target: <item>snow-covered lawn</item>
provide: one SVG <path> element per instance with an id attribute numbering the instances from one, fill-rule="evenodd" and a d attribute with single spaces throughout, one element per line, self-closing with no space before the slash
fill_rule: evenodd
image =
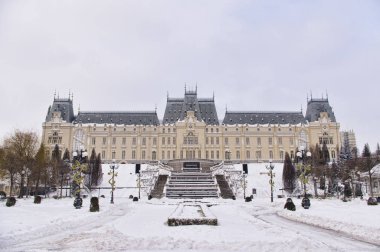
<path id="1" fill-rule="evenodd" d="M 135 203 L 127 197 L 131 194 L 137 195 L 137 188 L 121 189 L 115 191 L 115 204 L 110 204 L 109 189 L 95 193 L 106 196 L 100 199 L 100 212 L 89 213 L 90 198 L 84 199 L 82 209 L 73 208 L 73 198 L 53 199 L 43 199 L 40 205 L 33 204 L 32 198 L 18 200 L 14 207 L 6 207 L 3 201 L 0 205 L 0 251 L 47 251 L 51 250 L 70 251 L 118 251 L 143 250 L 148 251 L 167 250 L 186 251 L 190 250 L 207 251 L 372 251 L 380 251 L 380 206 L 368 206 L 364 200 L 357 199 L 349 202 L 343 202 L 337 199 L 329 199 L 323 200 L 311 199 L 311 208 L 307 210 L 301 208 L 301 199 L 293 199 L 297 209 L 294 213 L 283 209 L 286 198 L 276 198 L 279 193 L 282 165 L 276 164 L 276 187 L 274 203 L 270 202 L 270 189 L 267 175 L 260 175 L 260 172 L 265 172 L 265 164 L 249 165 L 247 196 L 252 187 L 258 191 L 252 202 L 245 203 L 241 194 L 236 201 L 219 199 L 204 199 L 193 204 L 209 205 L 210 214 L 218 219 L 218 226 L 181 226 L 171 227 L 167 225 L 167 220 L 184 200 L 156 199 L 148 200 L 146 194 L 141 193 L 142 199 Z M 131 165 L 119 167 L 117 186 L 136 186 L 136 176 Z M 184 213 L 191 216 L 198 214 L 198 209 L 194 207 L 186 209 Z M 355 239 L 369 242 L 377 246 L 356 241 Z M 313 225 L 305 225 L 301 222 Z"/>

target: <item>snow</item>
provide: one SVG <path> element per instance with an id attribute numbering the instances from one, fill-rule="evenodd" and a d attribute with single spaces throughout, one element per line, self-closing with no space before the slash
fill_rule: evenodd
<path id="1" fill-rule="evenodd" d="M 84 199 L 82 209 L 73 208 L 73 198 L 65 198 L 57 200 L 52 198 L 43 199 L 41 205 L 33 204 L 33 198 L 19 199 L 14 207 L 6 207 L 4 201 L 0 206 L 0 251 L 48 251 L 52 250 L 69 251 L 159 251 L 175 250 L 180 251 L 349 251 L 380 251 L 380 206 L 367 206 L 365 200 L 357 199 L 347 202 L 336 199 L 311 199 L 311 209 L 302 209 L 300 199 L 294 199 L 297 210 L 294 212 L 283 209 L 286 198 L 276 198 L 280 193 L 282 164 L 275 164 L 275 193 L 274 202 L 270 203 L 269 175 L 261 175 L 260 172 L 267 172 L 264 164 L 249 164 L 247 196 L 251 194 L 251 189 L 256 187 L 257 193 L 252 202 L 245 203 L 240 193 L 238 200 L 209 199 L 191 203 L 186 200 L 156 199 L 148 200 L 146 194 L 142 192 L 140 201 L 134 202 L 128 198 L 130 194 L 136 196 L 138 192 L 134 165 L 120 165 L 115 185 L 129 188 L 115 190 L 115 204 L 110 204 L 110 193 L 108 188 L 93 193 L 106 196 L 99 199 L 100 212 L 89 212 L 90 198 Z M 218 220 L 218 226 L 168 226 L 166 220 L 175 212 L 179 204 L 209 206 L 204 214 L 215 216 Z M 102 167 L 105 175 L 102 185 L 109 186 L 106 164 Z M 191 217 L 199 212 L 193 207 L 184 211 Z M 242 165 L 236 165 L 240 170 Z"/>

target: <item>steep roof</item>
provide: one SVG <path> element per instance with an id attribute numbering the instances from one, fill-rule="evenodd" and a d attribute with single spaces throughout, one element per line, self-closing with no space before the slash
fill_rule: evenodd
<path id="1" fill-rule="evenodd" d="M 163 124 L 170 123 L 174 123 L 179 120 L 183 120 L 186 116 L 186 111 L 194 111 L 196 116 L 199 121 L 203 121 L 207 124 L 218 125 L 219 123 L 215 104 L 214 99 L 198 99 L 196 92 L 192 91 L 185 91 L 185 98 L 167 98 L 167 103 L 163 120 Z"/>
<path id="2" fill-rule="evenodd" d="M 82 112 L 81 110 L 75 120 L 75 123 L 94 123 L 101 124 L 103 123 L 112 124 L 139 125 L 160 125 L 159 120 L 155 111 L 133 112 Z"/>
<path id="3" fill-rule="evenodd" d="M 54 112 L 61 112 L 61 118 L 67 122 L 72 122 L 75 118 L 73 108 L 73 103 L 72 99 L 68 98 L 62 99 L 58 98 L 54 98 L 53 104 L 49 107 L 45 121 L 47 122 L 51 120 Z"/>
<path id="4" fill-rule="evenodd" d="M 329 103 L 328 99 L 312 99 L 308 101 L 308 103 L 305 118 L 310 122 L 318 121 L 321 112 L 327 112 L 329 117 L 330 118 L 332 122 L 336 122 L 336 119 L 333 111 L 332 108 Z"/>
<path id="5" fill-rule="evenodd" d="M 227 111 L 224 118 L 223 123 L 227 125 L 236 124 L 293 124 L 306 123 L 306 121 L 302 113 L 303 112 L 267 112 L 263 111 L 251 112 Z"/>

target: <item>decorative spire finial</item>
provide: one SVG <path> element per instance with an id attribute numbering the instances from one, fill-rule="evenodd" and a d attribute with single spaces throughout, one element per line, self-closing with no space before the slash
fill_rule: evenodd
<path id="1" fill-rule="evenodd" d="M 56 97 L 56 90 L 55 88 L 54 95 L 54 101 Z"/>

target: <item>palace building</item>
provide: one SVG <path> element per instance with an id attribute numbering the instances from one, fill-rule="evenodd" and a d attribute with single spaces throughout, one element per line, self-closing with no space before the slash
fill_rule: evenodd
<path id="1" fill-rule="evenodd" d="M 287 151 L 293 157 L 298 147 L 303 146 L 307 148 L 311 146 L 326 143 L 332 159 L 336 159 L 341 143 L 340 125 L 336 120 L 334 113 L 328 99 L 308 99 L 306 114 L 301 111 L 226 111 L 223 120 L 219 120 L 214 98 L 198 98 L 197 90 L 193 91 L 186 90 L 183 98 L 168 98 L 163 119 L 159 119 L 156 111 L 80 111 L 75 116 L 72 97 L 64 99 L 60 98 L 54 98 L 53 103 L 49 108 L 43 127 L 43 140 L 49 156 L 57 143 L 62 152 L 66 149 L 72 150 L 86 149 L 90 151 L 94 148 L 96 152 L 101 154 L 103 161 L 107 162 L 114 159 L 118 162 L 143 163 L 160 160 L 165 161 L 179 159 L 204 159 L 216 161 L 228 160 L 241 163 L 258 162 L 270 160 L 279 161 L 283 160 Z"/>

